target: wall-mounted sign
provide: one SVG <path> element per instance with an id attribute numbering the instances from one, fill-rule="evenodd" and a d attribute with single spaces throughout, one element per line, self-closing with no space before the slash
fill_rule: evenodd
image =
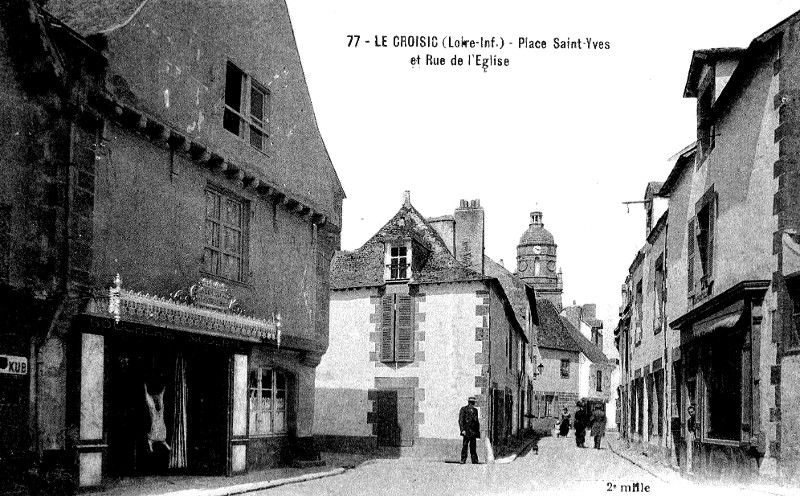
<path id="1" fill-rule="evenodd" d="M 24 357 L 4 355 L 0 355 L 0 374 L 28 375 L 28 359 Z"/>

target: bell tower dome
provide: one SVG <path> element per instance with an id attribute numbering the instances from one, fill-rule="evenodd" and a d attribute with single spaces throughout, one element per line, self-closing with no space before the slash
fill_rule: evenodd
<path id="1" fill-rule="evenodd" d="M 517 275 L 530 286 L 534 288 L 537 295 L 552 301 L 560 312 L 562 305 L 562 295 L 563 289 L 561 272 L 557 265 L 557 245 L 552 234 L 544 228 L 542 211 L 535 211 L 530 214 L 530 223 L 528 228 L 523 234 L 517 247 Z"/>

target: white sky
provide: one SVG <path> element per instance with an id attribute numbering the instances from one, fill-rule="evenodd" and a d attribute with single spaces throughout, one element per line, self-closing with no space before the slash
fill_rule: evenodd
<path id="1" fill-rule="evenodd" d="M 564 280 L 564 303 L 596 303 L 609 335 L 616 324 L 622 284 L 637 250 L 645 243 L 644 210 L 640 204 L 631 205 L 629 214 L 622 201 L 641 200 L 648 180 L 664 181 L 673 164 L 667 160 L 695 138 L 695 100 L 681 98 L 693 49 L 746 45 L 799 8 L 800 4 L 785 0 L 644 2 L 628 0 L 549 2 L 511 0 L 488 2 L 441 0 L 382 2 L 363 0 L 287 0 L 319 128 L 347 195 L 344 205 L 342 249 L 361 247 L 401 206 L 403 190 L 410 190 L 412 203 L 426 217 L 452 214 L 461 199 L 481 199 L 486 221 L 486 254 L 514 271 L 516 263 L 516 245 L 529 223 L 529 212 L 543 210 L 545 227 L 555 236 Z M 443 36 L 458 38 L 503 37 L 509 45 L 502 50 L 441 48 Z M 449 66 L 452 55 L 493 54 L 510 59 L 510 66 L 483 69 Z M 610 42 L 610 50 L 554 50 L 554 38 L 591 38 Z M 390 45 L 394 35 L 438 36 L 439 48 L 395 48 Z M 415 55 L 446 57 L 445 67 L 412 67 L 409 60 Z M 547 40 L 546 50 L 517 49 L 518 37 Z M 387 35 L 390 47 L 375 48 L 375 35 Z M 347 48 L 349 34 L 362 36 L 358 48 Z"/>

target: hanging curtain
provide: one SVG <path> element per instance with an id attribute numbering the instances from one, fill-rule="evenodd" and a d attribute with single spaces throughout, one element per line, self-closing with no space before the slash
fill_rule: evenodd
<path id="1" fill-rule="evenodd" d="M 186 369 L 185 360 L 182 354 L 178 353 L 176 359 L 174 381 L 174 389 L 175 393 L 174 410 L 172 431 L 173 433 L 171 447 L 169 466 L 171 468 L 185 468 L 187 464 L 187 400 Z"/>

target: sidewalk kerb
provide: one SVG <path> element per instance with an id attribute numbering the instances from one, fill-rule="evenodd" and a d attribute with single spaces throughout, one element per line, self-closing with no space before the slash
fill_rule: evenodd
<path id="1" fill-rule="evenodd" d="M 182 490 L 162 494 L 159 496 L 227 496 L 262 490 L 294 483 L 303 482 L 327 477 L 337 475 L 344 473 L 347 469 L 343 468 L 338 468 L 331 471 L 311 473 L 298 476 L 259 482 L 247 483 L 210 489 L 198 490 L 194 489 Z"/>
<path id="2" fill-rule="evenodd" d="M 613 445 L 610 440 L 606 440 L 610 450 L 616 455 L 628 461 L 638 467 L 647 472 L 658 479 L 663 482 L 669 482 L 668 480 L 657 474 L 651 470 L 647 467 L 628 456 L 614 449 Z"/>

